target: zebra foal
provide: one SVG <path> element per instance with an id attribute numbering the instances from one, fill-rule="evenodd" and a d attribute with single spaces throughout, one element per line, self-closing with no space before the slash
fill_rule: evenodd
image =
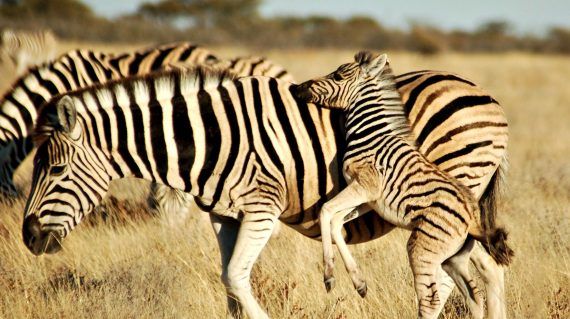
<path id="1" fill-rule="evenodd" d="M 423 318 L 437 318 L 442 306 L 438 291 L 441 284 L 441 272 L 446 271 L 453 279 L 466 299 L 474 317 L 483 318 L 482 300 L 468 270 L 468 255 L 474 244 L 474 239 L 482 244 L 499 265 L 508 265 L 514 252 L 506 245 L 507 231 L 495 226 L 494 215 L 482 216 L 476 201 L 470 190 L 428 160 L 417 150 L 396 85 L 394 76 L 385 55 L 375 55 L 369 52 L 359 52 L 355 57 L 355 62 L 342 65 L 334 72 L 322 78 L 307 81 L 296 88 L 295 95 L 305 102 L 314 103 L 323 107 L 343 110 L 345 114 L 347 147 L 343 159 L 343 171 L 349 185 L 322 206 L 320 214 L 320 226 L 322 235 L 325 285 L 329 291 L 334 286 L 332 239 L 336 244 L 355 287 L 363 297 L 368 289 L 349 250 L 341 233 L 344 222 L 358 216 L 360 206 L 372 207 L 383 219 L 397 226 L 412 230 L 407 249 L 410 264 L 413 273 L 418 304 L 418 317 Z"/>

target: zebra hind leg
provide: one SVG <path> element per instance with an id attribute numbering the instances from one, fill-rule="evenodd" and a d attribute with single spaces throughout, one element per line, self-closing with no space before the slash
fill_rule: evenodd
<path id="1" fill-rule="evenodd" d="M 484 315 L 483 300 L 481 293 L 469 272 L 469 258 L 475 242 L 472 238 L 468 238 L 461 250 L 451 257 L 446 260 L 443 264 L 443 269 L 454 281 L 464 297 L 473 317 L 482 319 Z"/>
<path id="2" fill-rule="evenodd" d="M 501 319 L 507 317 L 505 293 L 504 280 L 504 268 L 496 263 L 492 258 L 478 242 L 471 253 L 471 260 L 481 276 L 485 285 L 487 301 L 487 306 L 488 318 L 493 319 Z"/>
<path id="3" fill-rule="evenodd" d="M 410 265 L 414 278 L 414 286 L 417 298 L 418 314 L 418 318 L 437 318 L 441 307 L 441 301 L 439 295 L 439 280 L 438 271 L 441 267 L 442 258 L 440 254 L 431 249 L 430 244 L 431 238 L 428 238 L 426 234 L 416 228 L 412 232 L 407 244 L 408 248 L 408 256 Z"/>
<path id="4" fill-rule="evenodd" d="M 238 301 L 235 297 L 230 295 L 230 290 L 227 284 L 228 272 L 228 267 L 237 239 L 238 234 L 240 227 L 240 223 L 238 220 L 213 214 L 209 214 L 211 224 L 217 239 L 221 257 L 222 271 L 221 278 L 226 287 L 228 312 L 227 311 L 228 319 L 238 318 L 242 318 L 242 308 Z"/>

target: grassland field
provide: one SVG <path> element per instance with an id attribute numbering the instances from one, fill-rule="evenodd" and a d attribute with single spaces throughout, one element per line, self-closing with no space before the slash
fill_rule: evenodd
<path id="1" fill-rule="evenodd" d="M 35 257 L 25 248 L 21 238 L 21 220 L 30 181 L 31 161 L 27 160 L 17 172 L 15 179 L 23 197 L 13 205 L 0 205 L 0 318 L 219 318 L 225 316 L 225 290 L 219 278 L 221 272 L 217 244 L 205 213 L 193 211 L 189 220 L 175 227 L 167 226 L 161 218 L 150 214 L 146 201 L 148 183 L 125 179 L 112 185 L 111 198 L 106 200 L 108 219 L 93 218 L 77 228 L 65 241 L 63 251 L 55 255 Z M 509 148 L 510 167 L 505 192 L 499 206 L 499 220 L 510 230 L 510 242 L 517 255 L 506 274 L 506 297 L 509 318 L 570 318 L 570 58 L 566 56 L 549 56 L 518 53 L 490 54 L 461 54 L 449 53 L 427 56 L 404 52 L 387 52 L 397 73 L 423 69 L 446 70 L 466 76 L 488 90 L 504 106 L 509 122 L 510 137 Z M 369 285 L 368 295 L 364 300 L 359 297 L 342 267 L 337 265 L 337 287 L 327 295 L 322 282 L 321 245 L 283 226 L 281 233 L 271 240 L 254 268 L 252 282 L 256 297 L 273 318 L 414 318 L 416 313 L 415 298 L 405 248 L 408 232 L 397 230 L 378 240 L 351 247 Z M 285 67 L 300 81 L 327 73 L 342 63 L 350 61 L 357 50 L 256 50 L 225 48 L 210 48 L 224 58 L 250 54 L 266 56 Z M 455 291 L 445 308 L 442 318 L 470 318 L 460 293 Z M 117 52 L 138 48 L 143 45 L 117 45 L 78 43 L 63 43 L 61 52 L 78 47 Z M 5 90 L 15 78 L 12 67 L 3 64 L 0 68 L 0 89 Z"/>

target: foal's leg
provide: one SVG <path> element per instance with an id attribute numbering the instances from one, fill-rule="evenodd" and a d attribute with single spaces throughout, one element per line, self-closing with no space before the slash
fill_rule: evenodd
<path id="1" fill-rule="evenodd" d="M 361 297 L 365 297 L 367 292 L 367 287 L 366 283 L 362 278 L 359 268 L 346 243 L 342 234 L 343 224 L 348 221 L 368 212 L 369 208 L 365 204 L 363 208 L 362 204 L 360 207 L 352 211 L 346 211 L 335 215 L 332 220 L 331 225 L 331 229 L 332 237 L 337 247 L 345 265 L 345 267 L 350 276 L 355 288 Z"/>
<path id="2" fill-rule="evenodd" d="M 342 219 L 360 205 L 370 201 L 368 194 L 365 191 L 357 182 L 351 182 L 347 187 L 334 197 L 323 205 L 320 214 L 320 223 L 323 249 L 324 271 L 324 280 L 327 291 L 330 291 L 334 286 L 334 277 L 333 273 L 334 263 L 334 255 L 332 243 L 332 236 L 335 235 L 335 240 L 338 240 L 343 250 L 341 252 L 344 261 L 345 256 L 350 256 L 348 261 L 354 264 L 354 260 L 347 248 L 341 233 L 342 227 L 342 223 L 338 222 L 335 225 L 334 234 L 331 230 L 332 222 L 333 218 L 337 218 Z M 351 263 L 351 267 L 354 267 Z"/>
<path id="3" fill-rule="evenodd" d="M 437 273 L 443 258 L 439 257 L 439 252 L 432 248 L 429 244 L 433 239 L 425 232 L 416 228 L 412 232 L 407 244 L 409 262 L 414 278 L 414 285 L 417 297 L 418 311 L 418 318 L 437 318 L 441 303 L 438 291 L 439 282 Z"/>

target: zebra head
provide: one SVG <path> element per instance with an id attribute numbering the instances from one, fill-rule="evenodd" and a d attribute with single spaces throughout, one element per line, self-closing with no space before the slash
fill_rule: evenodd
<path id="1" fill-rule="evenodd" d="M 103 159 L 91 148 L 87 146 L 87 136 L 77 115 L 75 102 L 80 103 L 68 96 L 64 96 L 47 104 L 41 112 L 36 126 L 35 137 L 38 148 L 35 156 L 31 189 L 25 209 L 23 228 L 23 238 L 26 245 L 34 255 L 58 252 L 61 248 L 61 241 L 81 220 L 85 215 L 89 214 L 99 202 L 108 189 L 110 177 L 102 163 Z"/>
<path id="2" fill-rule="evenodd" d="M 299 99 L 305 102 L 314 103 L 327 108 L 338 108 L 342 109 L 347 108 L 355 102 L 363 92 L 366 93 L 366 88 L 371 82 L 375 82 L 384 73 L 389 64 L 386 54 L 379 55 L 367 51 L 363 51 L 356 54 L 354 58 L 355 62 L 343 64 L 333 72 L 323 77 L 309 80 L 293 88 L 293 94 Z"/>

